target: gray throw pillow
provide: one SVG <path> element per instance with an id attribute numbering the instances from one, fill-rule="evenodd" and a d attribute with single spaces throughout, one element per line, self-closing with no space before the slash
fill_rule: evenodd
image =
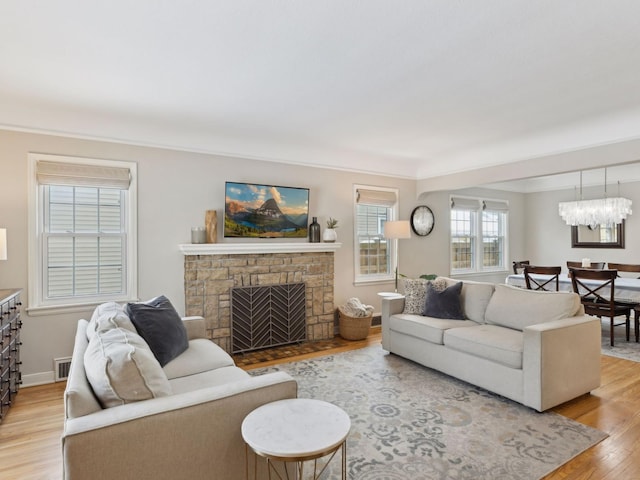
<path id="1" fill-rule="evenodd" d="M 446 319 L 464 320 L 465 318 L 462 309 L 460 295 L 463 285 L 462 281 L 455 284 L 439 292 L 431 283 L 427 285 L 425 305 L 423 315 L 435 318 Z"/>
<path id="2" fill-rule="evenodd" d="M 162 367 L 186 350 L 189 346 L 187 332 L 181 318 L 168 299 L 164 296 L 159 296 L 146 302 L 138 303 L 127 303 L 126 311 L 139 334 L 146 342 Z"/>

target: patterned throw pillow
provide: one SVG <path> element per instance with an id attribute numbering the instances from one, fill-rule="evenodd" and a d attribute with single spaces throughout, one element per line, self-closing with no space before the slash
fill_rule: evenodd
<path id="1" fill-rule="evenodd" d="M 405 300 L 403 314 L 422 314 L 426 296 L 426 288 L 427 280 L 421 279 L 413 279 L 405 278 L 403 280 Z"/>
<path id="2" fill-rule="evenodd" d="M 412 279 L 407 278 L 403 279 L 404 287 L 405 302 L 403 314 L 413 314 L 422 315 L 424 311 L 426 298 L 427 284 L 431 284 L 436 291 L 443 291 L 446 287 L 446 281 L 442 278 L 437 278 L 434 280 L 429 281 L 424 279 Z"/>

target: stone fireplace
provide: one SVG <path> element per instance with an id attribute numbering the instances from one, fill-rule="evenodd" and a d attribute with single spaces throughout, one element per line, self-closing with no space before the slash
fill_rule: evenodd
<path id="1" fill-rule="evenodd" d="M 265 243 L 184 244 L 179 247 L 184 256 L 184 271 L 186 316 L 199 315 L 204 317 L 209 337 L 226 351 L 231 353 L 231 287 L 270 285 L 281 285 L 301 282 L 305 283 L 306 311 L 306 337 L 311 341 L 334 338 L 334 252 L 341 247 L 340 243 Z"/>

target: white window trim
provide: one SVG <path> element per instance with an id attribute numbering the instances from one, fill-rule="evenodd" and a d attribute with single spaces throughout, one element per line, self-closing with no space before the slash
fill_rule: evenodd
<path id="1" fill-rule="evenodd" d="M 107 301 L 125 302 L 138 300 L 137 249 L 137 164 L 132 162 L 86 158 L 34 153 L 28 153 L 28 270 L 29 274 L 28 289 L 28 301 L 27 312 L 31 315 L 43 315 L 53 313 L 67 313 L 81 311 Z M 126 217 L 127 231 L 125 253 L 127 264 L 125 294 L 97 296 L 80 298 L 75 301 L 69 301 L 69 299 L 45 301 L 42 282 L 43 276 L 43 265 L 41 256 L 42 248 L 41 242 L 42 234 L 40 230 L 42 223 L 38 206 L 43 200 L 36 176 L 37 161 L 48 161 L 114 167 L 128 168 L 131 175 L 127 204 Z"/>
<path id="2" fill-rule="evenodd" d="M 390 273 L 385 275 L 360 275 L 359 261 L 360 261 L 359 251 L 357 212 L 357 203 L 356 198 L 358 189 L 385 191 L 395 193 L 397 201 L 393 206 L 387 207 L 391 209 L 391 217 L 389 221 L 398 219 L 399 203 L 399 188 L 381 187 L 359 184 L 354 184 L 352 193 L 354 226 L 354 285 L 364 285 L 387 284 L 395 281 L 395 271 L 397 264 L 397 257 L 396 252 L 398 243 L 398 239 L 387 240 L 389 246 L 390 264 Z"/>
<path id="3" fill-rule="evenodd" d="M 452 232 L 451 229 L 451 207 L 449 210 L 449 268 L 451 276 L 459 277 L 476 275 L 509 272 L 509 268 L 507 263 L 510 239 L 509 228 L 509 200 L 501 199 L 456 195 L 451 195 L 449 199 L 449 206 L 454 198 L 459 198 L 477 201 L 478 205 L 476 222 L 475 242 L 476 252 L 473 268 L 469 269 L 460 269 L 452 270 L 451 247 Z M 483 201 L 488 202 L 497 202 L 507 205 L 506 215 L 504 220 L 505 238 L 503 265 L 502 267 L 483 267 L 481 251 L 483 234 L 482 229 L 482 207 Z"/>

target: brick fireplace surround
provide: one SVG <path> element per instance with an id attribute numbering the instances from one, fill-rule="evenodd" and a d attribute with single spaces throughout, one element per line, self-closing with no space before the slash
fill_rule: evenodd
<path id="1" fill-rule="evenodd" d="M 335 326 L 334 287 L 334 253 L 342 244 L 335 243 L 221 243 L 217 244 L 184 244 L 179 247 L 184 256 L 185 303 L 187 316 L 197 315 L 204 316 L 209 337 L 226 351 L 231 353 L 231 319 L 230 288 L 240 286 L 268 285 L 305 282 L 307 340 L 313 341 L 333 338 Z"/>

